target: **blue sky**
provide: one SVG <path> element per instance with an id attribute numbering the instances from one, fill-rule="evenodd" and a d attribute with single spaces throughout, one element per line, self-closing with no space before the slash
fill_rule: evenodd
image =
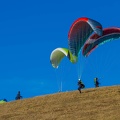
<path id="1" fill-rule="evenodd" d="M 120 27 L 120 21 L 119 10 L 120 0 L 103 0 L 99 1 L 93 0 L 89 1 L 79 0 L 46 0 L 42 1 L 38 0 L 29 1 L 31 0 L 17 1 L 9 1 L 5 0 L 0 3 L 0 66 L 0 99 L 6 98 L 9 102 L 10 101 L 14 100 L 17 93 L 20 89 L 23 98 L 28 98 L 36 96 L 49 94 L 58 92 L 60 88 L 60 84 L 62 83 L 62 91 L 66 91 L 77 90 L 77 84 L 79 68 L 81 73 L 81 78 L 85 84 L 86 88 L 90 88 L 94 87 L 93 78 L 97 76 L 100 80 L 101 86 L 105 86 L 120 85 L 120 76 L 119 78 L 120 70 L 120 54 L 119 56 L 120 47 L 119 49 L 120 42 L 119 40 L 113 41 L 99 47 L 86 59 L 85 58 L 79 59 L 79 64 L 71 64 L 67 58 L 64 58 L 61 63 L 59 69 L 55 69 L 51 66 L 50 61 L 50 55 L 53 50 L 58 47 L 64 47 L 68 48 L 68 32 L 72 23 L 79 17 L 88 17 L 95 20 L 100 22 L 104 27 L 114 27 L 112 26 Z"/>

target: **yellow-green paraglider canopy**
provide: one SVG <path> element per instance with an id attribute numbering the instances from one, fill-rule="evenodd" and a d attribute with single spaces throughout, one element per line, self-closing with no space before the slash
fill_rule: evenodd
<path id="1" fill-rule="evenodd" d="M 3 100 L 0 100 L 0 104 L 5 103 L 7 102 Z"/>

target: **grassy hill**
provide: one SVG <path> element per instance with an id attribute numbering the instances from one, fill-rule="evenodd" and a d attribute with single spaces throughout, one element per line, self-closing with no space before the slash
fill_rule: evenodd
<path id="1" fill-rule="evenodd" d="M 53 94 L 49 95 L 41 96 L 28 99 L 26 99 L 0 104 L 0 120 L 120 120 L 120 86 L 113 86 L 109 87 L 105 87 L 95 88 L 83 90 L 81 94 L 77 91 L 66 92 Z"/>

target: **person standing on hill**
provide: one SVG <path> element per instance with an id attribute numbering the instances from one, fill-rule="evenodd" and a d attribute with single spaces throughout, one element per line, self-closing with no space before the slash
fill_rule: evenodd
<path id="1" fill-rule="evenodd" d="M 78 87 L 79 85 L 78 89 L 81 94 L 81 89 L 85 88 L 85 86 L 82 81 L 83 80 L 78 79 Z"/>
<path id="2" fill-rule="evenodd" d="M 18 91 L 17 96 L 15 98 L 16 100 L 20 100 L 22 97 L 20 93 L 20 91 Z"/>
<path id="3" fill-rule="evenodd" d="M 94 81 L 95 87 L 99 87 L 99 82 L 97 76 L 95 79 L 94 77 Z"/>

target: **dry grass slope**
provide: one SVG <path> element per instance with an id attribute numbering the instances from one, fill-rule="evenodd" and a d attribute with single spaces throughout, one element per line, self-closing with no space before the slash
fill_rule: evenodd
<path id="1" fill-rule="evenodd" d="M 62 93 L 58 93 L 50 95 L 36 97 L 28 99 L 26 99 L 0 104 L 0 120 L 120 120 L 120 86 L 113 86 L 111 87 L 105 87 L 89 89 L 83 90 L 81 94 L 77 91 L 66 92 Z"/>

